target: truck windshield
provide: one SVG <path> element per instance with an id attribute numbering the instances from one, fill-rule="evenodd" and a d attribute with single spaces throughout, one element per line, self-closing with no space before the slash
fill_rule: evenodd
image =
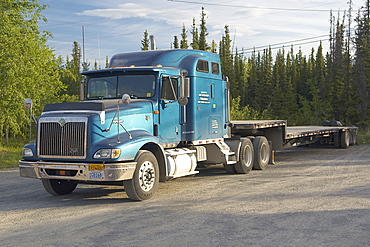
<path id="1" fill-rule="evenodd" d="M 87 99 L 106 99 L 121 98 L 123 94 L 129 94 L 133 98 L 150 98 L 154 96 L 155 92 L 155 83 L 156 79 L 154 74 L 142 74 L 140 75 L 119 75 L 99 77 L 90 77 L 87 82 Z"/>

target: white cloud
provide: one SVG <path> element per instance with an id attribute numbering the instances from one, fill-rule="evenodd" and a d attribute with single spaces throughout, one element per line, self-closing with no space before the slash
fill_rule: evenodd
<path id="1" fill-rule="evenodd" d="M 47 0 L 40 0 L 41 3 L 45 3 L 51 6 L 46 15 L 49 20 L 49 24 L 44 26 L 56 36 L 51 44 L 55 46 L 56 52 L 70 52 L 73 40 L 81 43 L 81 26 L 85 26 L 85 41 L 87 58 L 91 61 L 98 57 L 97 45 L 99 36 L 102 57 L 111 56 L 116 53 L 140 49 L 142 36 L 145 30 L 156 36 L 157 43 L 159 48 L 169 48 L 174 35 L 180 36 L 183 23 L 189 32 L 194 16 L 199 26 L 201 7 L 204 6 L 207 14 L 207 27 L 209 32 L 208 43 L 214 40 L 218 43 L 224 33 L 224 26 L 228 24 L 234 44 L 238 49 L 265 46 L 276 43 L 285 42 L 288 46 L 291 41 L 327 34 L 329 29 L 329 11 L 320 11 L 314 12 L 303 11 L 275 10 L 270 8 L 303 9 L 333 9 L 334 13 L 339 9 L 347 9 L 347 1 L 317 0 L 290 0 L 272 1 L 262 0 L 255 2 L 236 0 L 225 1 L 217 0 L 210 1 L 205 0 L 198 4 L 161 0 L 124 1 L 118 0 L 105 1 L 97 0 L 61 0 L 57 1 Z M 318 43 L 307 44 L 308 51 L 313 47 L 317 47 Z M 362 5 L 362 0 L 355 0 L 356 9 Z M 189 44 L 191 38 L 188 32 L 188 38 Z M 229 6 L 216 6 L 218 4 Z M 239 6 L 254 7 L 246 8 Z M 69 10 L 75 9 L 74 13 Z"/>

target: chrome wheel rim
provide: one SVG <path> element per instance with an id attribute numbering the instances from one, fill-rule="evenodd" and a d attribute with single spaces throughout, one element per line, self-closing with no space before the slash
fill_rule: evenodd
<path id="1" fill-rule="evenodd" d="M 139 172 L 139 178 L 140 188 L 144 191 L 149 191 L 153 188 L 155 181 L 155 170 L 154 166 L 151 162 L 147 161 L 144 161 L 140 167 Z"/>

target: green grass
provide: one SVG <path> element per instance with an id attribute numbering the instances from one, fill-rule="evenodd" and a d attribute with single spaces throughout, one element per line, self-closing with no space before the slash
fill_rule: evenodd
<path id="1" fill-rule="evenodd" d="M 358 133 L 357 144 L 360 145 L 369 145 L 370 143 L 370 130 L 365 130 L 367 131 L 361 130 L 359 130 Z"/>
<path id="2" fill-rule="evenodd" d="M 2 141 L 0 144 L 0 169 L 14 168 L 18 167 L 18 162 L 22 157 L 22 148 L 29 140 L 26 138 L 21 137 L 17 137 L 15 138 L 10 138 L 8 144 L 4 144 Z"/>

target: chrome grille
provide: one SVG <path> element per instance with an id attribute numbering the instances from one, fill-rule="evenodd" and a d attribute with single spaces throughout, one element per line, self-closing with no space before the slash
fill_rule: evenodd
<path id="1" fill-rule="evenodd" d="M 87 125 L 87 118 L 61 117 L 46 117 L 40 119 L 39 123 L 38 140 L 38 155 L 42 158 L 75 158 L 82 159 L 86 157 L 86 147 Z"/>

